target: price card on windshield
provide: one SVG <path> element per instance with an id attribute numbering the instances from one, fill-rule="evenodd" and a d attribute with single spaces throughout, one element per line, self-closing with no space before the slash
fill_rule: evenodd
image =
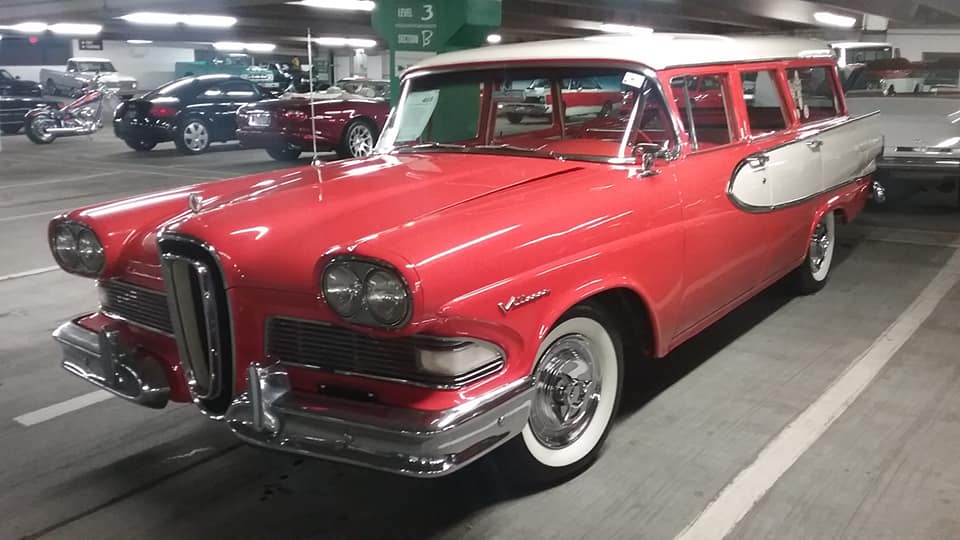
<path id="1" fill-rule="evenodd" d="M 628 71 L 624 75 L 622 82 L 622 84 L 628 86 L 637 88 L 642 89 L 646 79 L 644 75 L 637 73 Z"/>

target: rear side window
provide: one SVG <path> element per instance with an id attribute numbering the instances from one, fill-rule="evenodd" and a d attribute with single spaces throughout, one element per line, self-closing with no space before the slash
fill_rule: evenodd
<path id="1" fill-rule="evenodd" d="M 727 144 L 732 141 L 727 104 L 727 75 L 714 75 L 677 77 L 671 80 L 671 92 L 678 107 L 682 122 L 695 149 L 700 150 Z"/>
<path id="2" fill-rule="evenodd" d="M 836 97 L 833 73 L 833 69 L 823 66 L 810 68 L 788 69 L 787 76 L 792 95 L 801 123 L 811 123 L 837 116 L 839 112 Z"/>
<path id="3" fill-rule="evenodd" d="M 782 130 L 787 129 L 786 110 L 783 97 L 776 83 L 776 72 L 771 70 L 741 72 L 741 80 L 743 88 L 751 136 L 760 136 Z"/>

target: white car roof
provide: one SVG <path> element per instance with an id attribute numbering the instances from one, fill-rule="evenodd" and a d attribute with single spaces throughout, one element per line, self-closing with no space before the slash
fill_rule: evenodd
<path id="1" fill-rule="evenodd" d="M 671 67 L 784 59 L 831 57 L 833 53 L 825 42 L 808 38 L 753 36 L 735 37 L 727 36 L 691 34 L 650 33 L 637 35 L 607 34 L 582 38 L 532 42 L 485 47 L 442 54 L 425 60 L 412 67 L 408 71 L 476 63 L 493 63 L 529 60 L 534 61 L 565 60 L 607 60 L 635 62 L 657 70 Z"/>
<path id="2" fill-rule="evenodd" d="M 87 62 L 111 62 L 110 60 L 105 58 L 87 57 L 72 57 L 68 59 L 68 61 Z"/>
<path id="3" fill-rule="evenodd" d="M 863 48 L 886 47 L 890 47 L 894 46 L 890 43 L 884 42 L 836 42 L 831 44 L 832 47 L 841 48 Z"/>

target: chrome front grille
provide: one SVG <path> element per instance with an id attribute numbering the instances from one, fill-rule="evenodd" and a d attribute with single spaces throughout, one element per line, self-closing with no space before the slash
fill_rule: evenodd
<path id="1" fill-rule="evenodd" d="M 126 321 L 130 323 L 169 335 L 173 334 L 169 308 L 166 295 L 162 292 L 141 287 L 117 280 L 106 280 L 97 283 L 100 290 L 101 310 L 106 314 Z"/>
<path id="2" fill-rule="evenodd" d="M 230 392 L 223 392 L 225 384 L 229 385 L 232 375 L 232 354 L 230 321 L 223 278 L 213 252 L 206 246 L 198 242 L 178 237 L 162 237 L 159 242 L 165 281 L 169 297 L 169 309 L 173 332 L 176 337 L 181 364 L 191 391 L 195 397 L 213 402 L 214 412 L 222 413 L 229 404 Z"/>
<path id="3" fill-rule="evenodd" d="M 500 368 L 503 363 L 496 363 L 458 377 L 446 377 L 429 374 L 418 368 L 418 349 L 442 347 L 455 348 L 464 344 L 458 340 L 417 336 L 403 338 L 381 339 L 347 329 L 334 326 L 323 322 L 281 317 L 272 317 L 267 321 L 266 338 L 266 353 L 269 358 L 289 364 L 343 374 L 356 375 L 441 388 L 456 388 L 486 375 Z"/>

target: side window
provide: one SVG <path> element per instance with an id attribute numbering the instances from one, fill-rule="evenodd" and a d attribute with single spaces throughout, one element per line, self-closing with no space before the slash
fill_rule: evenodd
<path id="1" fill-rule="evenodd" d="M 210 99 L 217 99 L 223 97 L 223 91 L 222 87 L 223 83 L 219 84 L 214 84 L 210 86 L 205 90 L 201 93 L 200 97 Z"/>
<path id="2" fill-rule="evenodd" d="M 702 150 L 730 143 L 733 139 L 730 127 L 730 116 L 727 106 L 728 85 L 726 75 L 716 75 L 675 77 L 671 82 L 672 96 L 678 107 L 682 122 L 695 150 Z"/>
<path id="3" fill-rule="evenodd" d="M 71 61 L 67 63 L 67 72 L 76 72 L 77 70 L 76 63 Z"/>
<path id="4" fill-rule="evenodd" d="M 741 72 L 741 77 L 751 136 L 759 136 L 787 128 L 786 111 L 783 98 L 776 83 L 776 72 L 768 70 L 762 71 L 749 71 Z"/>
<path id="5" fill-rule="evenodd" d="M 834 87 L 833 70 L 825 66 L 809 68 L 787 69 L 787 75 L 792 95 L 801 123 L 810 123 L 838 116 L 838 110 Z"/>
<path id="6" fill-rule="evenodd" d="M 230 81 L 221 85 L 221 90 L 228 98 L 243 99 L 248 99 L 259 95 L 253 84 L 246 81 Z"/>

